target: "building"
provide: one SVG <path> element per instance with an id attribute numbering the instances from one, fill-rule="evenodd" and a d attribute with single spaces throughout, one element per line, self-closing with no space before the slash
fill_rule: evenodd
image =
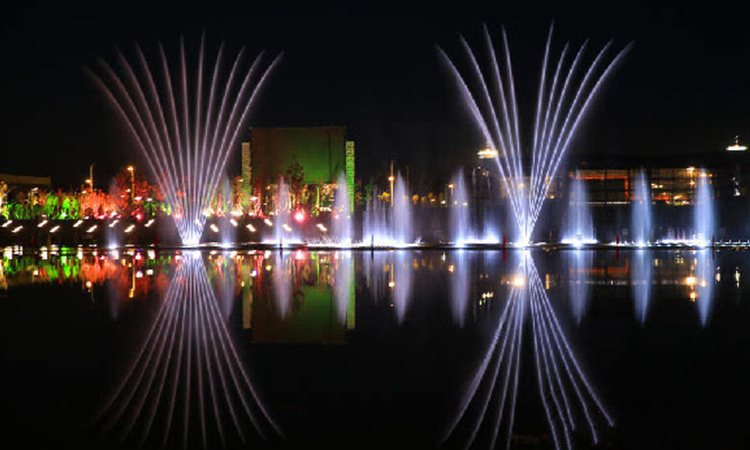
<path id="1" fill-rule="evenodd" d="M 318 127 L 251 128 L 250 141 L 242 144 L 242 178 L 243 188 L 251 194 L 260 209 L 266 209 L 271 206 L 267 193 L 274 192 L 280 179 L 284 178 L 286 183 L 292 187 L 295 205 L 304 205 L 315 211 L 324 210 L 331 207 L 335 183 L 340 175 L 344 174 L 346 178 L 346 186 L 350 199 L 354 199 L 355 152 L 354 141 L 346 140 L 346 127 L 342 126 Z"/>

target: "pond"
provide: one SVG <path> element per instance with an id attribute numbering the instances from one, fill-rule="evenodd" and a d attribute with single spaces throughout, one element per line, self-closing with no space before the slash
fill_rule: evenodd
<path id="1" fill-rule="evenodd" d="M 279 448 L 656 448 L 749 448 L 750 308 L 747 304 L 750 254 L 743 251 L 679 250 L 529 250 L 521 251 L 416 249 L 396 251 L 308 251 L 304 250 L 172 251 L 138 248 L 102 251 L 88 248 L 8 248 L 4 250 L 0 276 L 3 424 L 5 435 L 31 447 L 146 448 L 266 447 Z"/>

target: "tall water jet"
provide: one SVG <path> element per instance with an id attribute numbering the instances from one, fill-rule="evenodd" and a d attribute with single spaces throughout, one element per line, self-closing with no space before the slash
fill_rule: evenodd
<path id="1" fill-rule="evenodd" d="M 398 246 L 402 246 L 410 244 L 414 242 L 414 237 L 412 219 L 412 204 L 408 189 L 403 177 L 399 174 L 395 181 L 393 196 L 393 207 L 391 213 L 391 232 L 394 245 Z"/>
<path id="2" fill-rule="evenodd" d="M 632 210 L 631 221 L 632 239 L 635 245 L 641 247 L 646 245 L 653 240 L 651 239 L 652 227 L 652 215 L 650 187 L 646 178 L 645 172 L 642 170 L 637 173 L 635 184 L 635 194 L 631 201 Z"/>
<path id="3" fill-rule="evenodd" d="M 363 225 L 363 236 L 362 241 L 365 246 L 376 246 L 385 245 L 388 240 L 388 217 L 387 213 L 389 208 L 389 204 L 379 199 L 377 191 L 373 191 L 372 196 L 368 201 L 364 214 Z"/>
<path id="4" fill-rule="evenodd" d="M 337 243 L 347 246 L 351 245 L 353 233 L 352 201 L 348 193 L 346 179 L 346 174 L 342 172 L 337 179 L 336 186 L 334 206 L 335 210 L 333 215 L 332 228 L 334 238 Z"/>
<path id="5" fill-rule="evenodd" d="M 485 27 L 485 38 L 489 55 L 489 68 L 482 70 L 478 60 L 468 43 L 461 37 L 461 43 L 471 64 L 463 71 L 439 48 L 439 53 L 456 79 L 465 101 L 486 142 L 494 149 L 495 157 L 504 187 L 508 195 L 519 233 L 516 241 L 523 246 L 529 243 L 549 189 L 581 120 L 603 82 L 630 48 L 630 44 L 610 58 L 605 56 L 612 46 L 611 41 L 604 46 L 588 68 L 582 67 L 583 55 L 587 45 L 583 44 L 573 56 L 567 44 L 562 49 L 556 64 L 549 70 L 552 34 L 550 30 L 544 54 L 531 145 L 521 143 L 521 128 L 507 36 L 503 30 L 503 54 L 496 54 L 492 38 Z M 526 160 L 531 162 L 530 171 L 526 172 Z M 527 147 L 531 154 L 523 154 Z"/>
<path id="6" fill-rule="evenodd" d="M 694 241 L 697 246 L 707 246 L 711 244 L 714 238 L 715 218 L 715 214 L 713 202 L 713 197 L 709 179 L 702 170 L 697 183 L 697 189 L 695 197 L 694 214 Z"/>
<path id="7" fill-rule="evenodd" d="M 451 194 L 448 200 L 450 229 L 453 245 L 460 247 L 474 238 L 470 217 L 469 200 L 468 190 L 465 182 L 465 178 L 462 169 L 451 179 Z"/>
<path id="8" fill-rule="evenodd" d="M 275 203 L 276 211 L 276 216 L 274 226 L 274 244 L 282 247 L 292 241 L 292 233 L 290 224 L 291 214 L 291 198 L 289 188 L 284 180 L 280 179 L 277 187 Z"/>
<path id="9" fill-rule="evenodd" d="M 651 296 L 652 280 L 652 267 L 653 257 L 650 251 L 643 249 L 637 249 L 634 253 L 631 259 L 631 266 L 630 271 L 636 319 L 643 325 L 645 323 Z"/>
<path id="10" fill-rule="evenodd" d="M 583 180 L 577 172 L 570 188 L 569 201 L 563 235 L 562 243 L 570 244 L 576 246 L 580 246 L 586 244 L 592 244 L 597 242 L 595 236 L 593 224 L 593 220 L 588 203 L 588 197 Z"/>
<path id="11" fill-rule="evenodd" d="M 263 53 L 259 55 L 248 69 L 242 68 L 244 49 L 238 52 L 227 75 L 223 77 L 221 68 L 224 63 L 224 44 L 221 45 L 210 70 L 204 74 L 206 64 L 205 39 L 201 39 L 195 73 L 189 73 L 184 42 L 180 40 L 178 62 L 170 62 L 162 46 L 158 47 L 158 70 L 152 69 L 140 47 L 136 43 L 134 63 L 120 52 L 115 53 L 121 69 L 121 74 L 102 58 L 98 60 L 98 73 L 87 69 L 87 73 L 104 92 L 124 120 L 132 136 L 143 153 L 154 177 L 164 193 L 166 201 L 172 208 L 182 245 L 195 245 L 199 243 L 206 221 L 204 211 L 213 199 L 230 154 L 244 125 L 247 115 L 268 75 L 280 60 L 280 55 L 263 69 Z"/>

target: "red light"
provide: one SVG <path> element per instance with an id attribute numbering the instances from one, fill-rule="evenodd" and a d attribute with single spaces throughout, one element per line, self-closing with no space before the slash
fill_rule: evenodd
<path id="1" fill-rule="evenodd" d="M 140 213 L 136 215 L 136 219 L 139 221 L 143 220 L 142 219 L 142 215 Z"/>
<path id="2" fill-rule="evenodd" d="M 300 223 L 304 221 L 305 219 L 305 215 L 304 211 L 300 210 L 299 210 L 295 212 L 294 216 L 294 220 Z"/>
<path id="3" fill-rule="evenodd" d="M 297 250 L 295 254 L 295 260 L 299 261 L 303 261 L 305 258 L 305 253 L 301 250 Z"/>

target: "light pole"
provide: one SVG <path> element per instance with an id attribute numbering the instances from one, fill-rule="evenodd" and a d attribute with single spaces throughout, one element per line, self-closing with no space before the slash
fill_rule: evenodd
<path id="1" fill-rule="evenodd" d="M 134 166 L 131 165 L 127 167 L 127 169 L 131 175 L 131 204 L 133 204 L 135 200 L 134 183 Z"/>
<path id="2" fill-rule="evenodd" d="M 394 186 L 394 179 L 395 181 L 394 172 L 394 168 L 393 161 L 391 161 L 390 170 L 390 175 L 388 179 L 389 180 L 390 192 L 390 205 L 392 208 L 394 204 L 393 200 Z"/>

